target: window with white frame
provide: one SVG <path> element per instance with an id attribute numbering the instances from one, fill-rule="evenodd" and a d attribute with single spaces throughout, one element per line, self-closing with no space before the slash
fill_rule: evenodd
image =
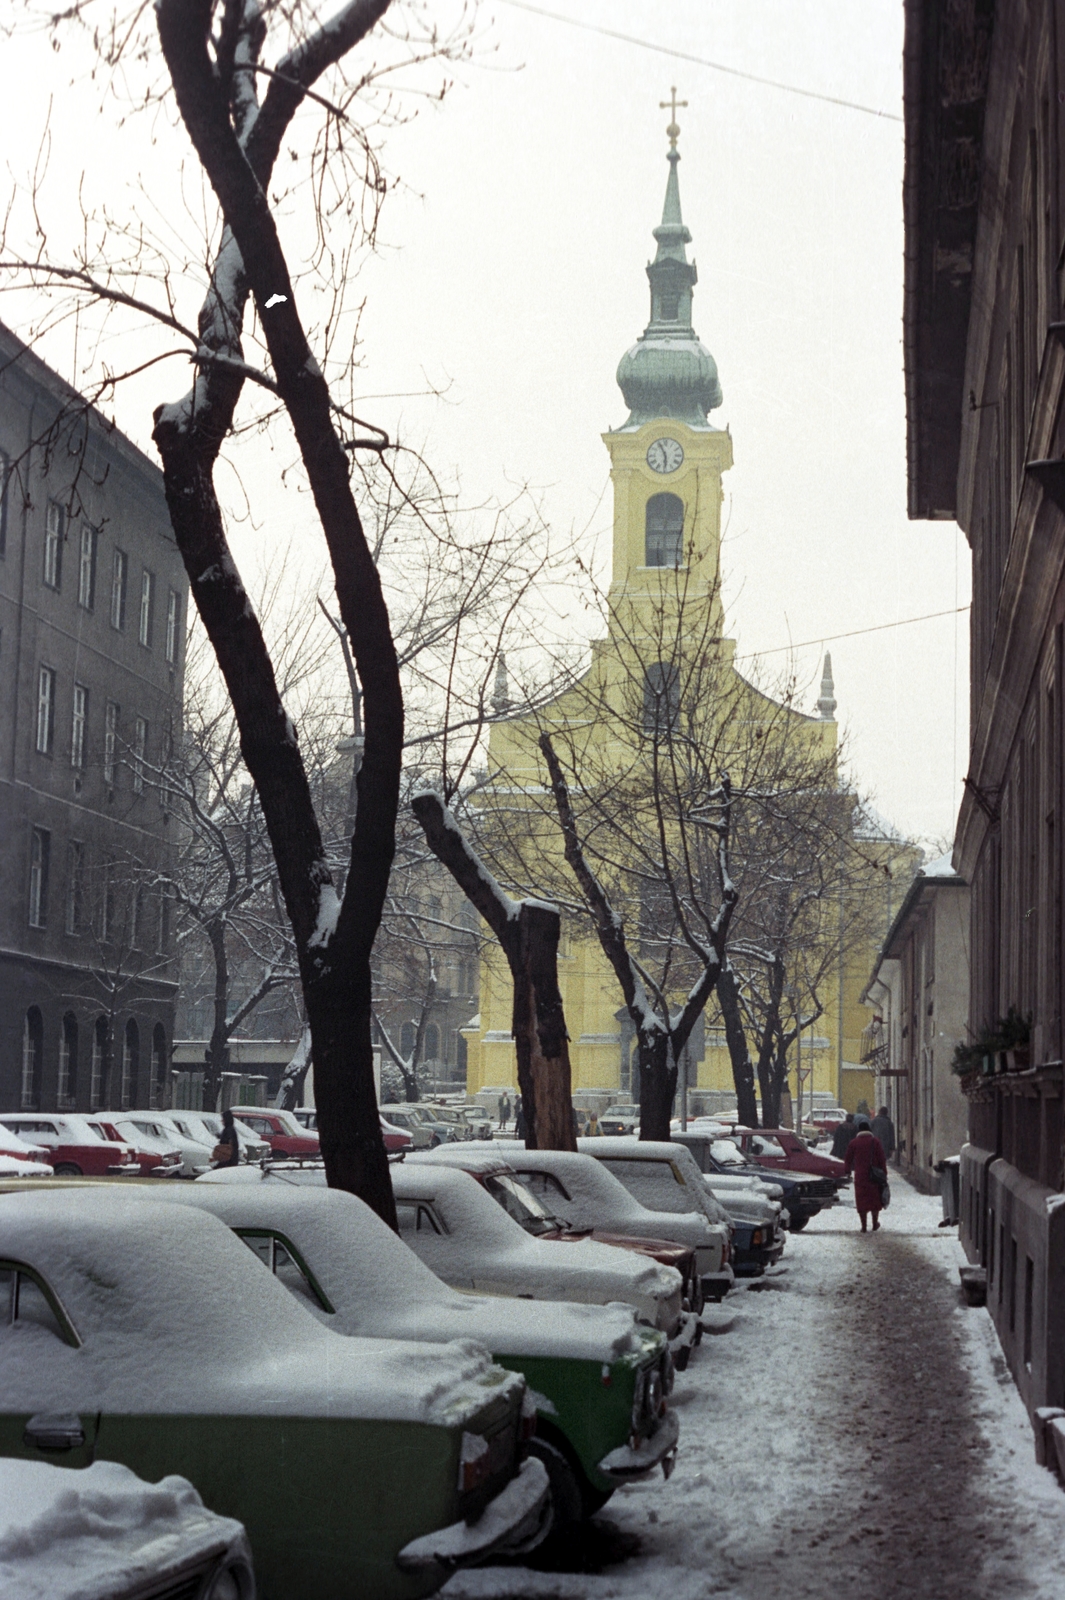
<path id="1" fill-rule="evenodd" d="M 133 752 L 133 789 L 135 793 L 142 794 L 144 787 L 144 763 L 148 739 L 148 724 L 145 718 L 137 717 L 135 721 L 135 728 Z"/>
<path id="2" fill-rule="evenodd" d="M 109 942 L 115 934 L 115 862 L 111 856 L 104 861 L 103 880 L 103 891 L 100 912 L 100 934 L 102 942 Z"/>
<path id="3" fill-rule="evenodd" d="M 121 631 L 125 627 L 126 596 L 128 573 L 128 556 L 123 550 L 115 549 L 113 558 L 110 613 L 111 628 Z"/>
<path id="4" fill-rule="evenodd" d="M 42 928 L 46 927 L 50 845 L 50 831 L 39 827 L 33 827 L 31 842 L 29 893 L 29 922 L 31 927 Z"/>
<path id="5" fill-rule="evenodd" d="M 97 530 L 87 523 L 82 525 L 80 537 L 79 560 L 78 604 L 84 609 L 92 610 L 94 605 L 96 570 Z"/>
<path id="6" fill-rule="evenodd" d="M 152 619 L 154 588 L 154 575 L 147 569 L 143 569 L 142 575 L 138 627 L 138 642 L 145 647 L 150 647 L 152 640 Z"/>
<path id="7" fill-rule="evenodd" d="M 38 1109 L 41 1060 L 43 1049 L 43 1020 L 39 1007 L 31 1006 L 24 1016 L 22 1044 L 22 1063 L 20 1105 L 23 1110 L 33 1110 Z"/>
<path id="8" fill-rule="evenodd" d="M 68 843 L 67 852 L 67 876 L 65 918 L 65 932 L 73 936 L 80 932 L 81 926 L 83 891 L 83 844 L 79 841 L 73 840 Z"/>
<path id="9" fill-rule="evenodd" d="M 105 783 L 110 787 L 114 786 L 115 778 L 116 753 L 119 713 L 119 706 L 114 701 L 107 701 L 105 711 L 105 727 L 103 773 Z"/>
<path id="10" fill-rule="evenodd" d="M 54 735 L 56 688 L 56 671 L 44 665 L 39 668 L 36 738 L 36 748 L 39 753 L 50 755 L 53 749 Z"/>
<path id="11" fill-rule="evenodd" d="M 88 689 L 83 685 L 75 683 L 73 693 L 71 756 L 71 766 L 79 770 L 83 769 L 85 764 L 86 730 L 88 703 Z"/>
<path id="12" fill-rule="evenodd" d="M 180 597 L 176 590 L 170 589 L 168 595 L 165 654 L 167 663 L 171 665 L 175 664 L 177 658 L 178 640 L 178 632 L 180 620 Z"/>
<path id="13" fill-rule="evenodd" d="M 63 509 L 57 502 L 49 501 L 47 506 L 43 568 L 43 580 L 46 586 L 58 591 L 61 583 L 62 547 L 63 537 Z"/>
<path id="14" fill-rule="evenodd" d="M 102 1101 L 107 1040 L 107 1023 L 104 1017 L 97 1018 L 93 1031 L 90 1068 L 90 1110 L 99 1110 Z"/>

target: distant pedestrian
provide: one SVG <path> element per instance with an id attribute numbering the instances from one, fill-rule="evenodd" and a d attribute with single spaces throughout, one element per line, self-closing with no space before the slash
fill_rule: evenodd
<path id="1" fill-rule="evenodd" d="M 524 1140 L 526 1133 L 526 1122 L 521 1095 L 517 1095 L 514 1104 L 515 1126 L 515 1139 Z"/>
<path id="2" fill-rule="evenodd" d="M 587 1130 L 588 1136 L 600 1136 L 600 1131 L 597 1114 L 593 1109 L 590 1115 Z"/>
<path id="3" fill-rule="evenodd" d="M 222 1120 L 223 1126 L 216 1145 L 212 1153 L 212 1159 L 217 1167 L 237 1166 L 240 1160 L 239 1143 L 232 1110 L 227 1107 L 222 1111 Z"/>
<path id="4" fill-rule="evenodd" d="M 837 1128 L 833 1136 L 831 1152 L 832 1156 L 837 1159 L 843 1159 L 847 1149 L 857 1131 L 853 1112 L 848 1112 L 844 1120 Z"/>
<path id="5" fill-rule="evenodd" d="M 873 1232 L 879 1229 L 879 1214 L 883 1205 L 883 1191 L 886 1184 L 886 1158 L 882 1146 L 869 1127 L 859 1130 L 847 1148 L 844 1160 L 846 1172 L 854 1175 L 855 1205 L 860 1218 L 862 1232 L 867 1232 L 868 1216 L 872 1216 Z M 878 1172 L 882 1175 L 879 1183 L 874 1175 Z"/>
<path id="6" fill-rule="evenodd" d="M 886 1106 L 882 1106 L 873 1120 L 871 1126 L 871 1130 L 883 1147 L 887 1159 L 889 1162 L 896 1148 L 896 1139 L 894 1127 Z"/>
<path id="7" fill-rule="evenodd" d="M 511 1103 L 508 1095 L 504 1093 L 501 1106 L 501 1119 L 500 1126 L 505 1129 L 511 1119 Z"/>

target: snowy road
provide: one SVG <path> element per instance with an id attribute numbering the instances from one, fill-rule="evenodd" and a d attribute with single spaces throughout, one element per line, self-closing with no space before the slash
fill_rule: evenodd
<path id="1" fill-rule="evenodd" d="M 682 1420 L 681 1452 L 675 1477 L 621 1490 L 600 1515 L 635 1552 L 595 1572 L 543 1572 L 501 1567 L 459 1574 L 441 1591 L 448 1600 L 549 1597 L 553 1600 L 696 1600 L 715 1594 L 730 1600 L 851 1600 L 1061 1600 L 1065 1595 L 1065 1493 L 1034 1461 L 1030 1426 L 1004 1366 L 988 1314 L 960 1303 L 956 1231 L 937 1229 L 941 1205 L 893 1179 L 893 1202 L 879 1234 L 862 1236 L 849 1203 L 823 1214 L 790 1241 L 778 1274 L 733 1293 L 713 1319 L 731 1329 L 704 1341 L 673 1395 Z"/>

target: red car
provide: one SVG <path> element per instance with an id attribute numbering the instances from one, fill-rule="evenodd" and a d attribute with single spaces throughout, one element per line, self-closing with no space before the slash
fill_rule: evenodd
<path id="1" fill-rule="evenodd" d="M 100 1129 L 102 1137 L 113 1142 L 122 1143 L 133 1149 L 141 1176 L 180 1177 L 182 1161 L 181 1151 L 161 1138 L 145 1133 L 130 1122 L 120 1119 L 117 1123 L 97 1117 L 89 1118 L 89 1126 Z"/>
<path id="2" fill-rule="evenodd" d="M 779 1168 L 797 1172 L 806 1172 L 843 1181 L 845 1177 L 844 1161 L 812 1152 L 793 1130 L 784 1129 L 749 1130 L 735 1127 L 731 1137 L 740 1147 L 745 1157 L 763 1168 Z"/>
<path id="3" fill-rule="evenodd" d="M 405 1152 L 413 1149 L 413 1140 L 409 1134 L 381 1117 L 380 1121 L 386 1152 L 390 1153 Z"/>
<path id="4" fill-rule="evenodd" d="M 5 1114 L 0 1120 L 0 1125 L 27 1141 L 47 1148 L 49 1161 L 56 1175 L 85 1176 L 139 1175 L 140 1165 L 133 1148 L 126 1143 L 109 1139 L 84 1116 L 64 1113 L 54 1115 L 29 1112 Z"/>
<path id="5" fill-rule="evenodd" d="M 301 1126 L 292 1113 L 277 1109 L 232 1107 L 234 1117 L 268 1143 L 275 1155 L 290 1157 L 319 1157 L 320 1145 L 317 1136 Z"/>

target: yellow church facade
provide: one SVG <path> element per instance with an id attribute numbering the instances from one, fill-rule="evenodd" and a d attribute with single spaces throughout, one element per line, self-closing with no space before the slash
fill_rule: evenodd
<path id="1" fill-rule="evenodd" d="M 720 549 L 724 475 L 733 464 L 732 437 L 707 419 L 722 400 L 716 365 L 691 328 L 691 311 L 696 272 L 685 251 L 691 237 L 681 217 L 675 125 L 671 123 L 668 178 L 662 222 L 654 231 L 658 253 L 646 269 L 652 290 L 649 326 L 620 362 L 617 379 L 630 413 L 624 425 L 602 435 L 610 460 L 613 507 L 612 571 L 606 603 L 607 635 L 593 644 L 591 662 L 582 680 L 534 716 L 517 714 L 495 722 L 489 733 L 487 807 L 546 792 L 546 774 L 537 743 L 539 733 L 564 734 L 570 749 L 584 750 L 594 771 L 624 770 L 637 759 L 631 709 L 655 679 L 668 698 L 671 667 L 659 663 L 713 648 L 718 669 L 729 678 L 728 701 L 749 724 L 769 709 L 778 718 L 783 710 L 742 679 L 733 664 L 735 645 L 725 637 L 720 595 Z M 597 939 L 564 913 L 558 970 L 569 1034 L 574 1103 L 602 1110 L 612 1099 L 628 1100 L 634 1089 L 630 1049 L 632 1032 L 617 979 Z M 800 1056 L 804 1098 L 813 1090 L 853 1107 L 876 1092 L 872 1075 L 860 1067 L 860 1040 L 868 1015 L 860 998 L 875 950 L 853 951 L 823 989 L 826 1010 L 791 1053 L 791 1088 L 797 1094 Z M 480 1013 L 464 1031 L 468 1095 L 516 1091 L 516 1059 L 511 1033 L 512 986 L 506 961 L 490 941 L 480 963 Z M 711 997 L 703 1028 L 693 1037 L 682 1068 L 690 1104 L 722 1105 L 733 1089 L 732 1068 L 715 999 Z M 835 703 L 828 659 L 817 716 L 786 709 L 810 747 L 832 757 L 836 746 Z"/>

